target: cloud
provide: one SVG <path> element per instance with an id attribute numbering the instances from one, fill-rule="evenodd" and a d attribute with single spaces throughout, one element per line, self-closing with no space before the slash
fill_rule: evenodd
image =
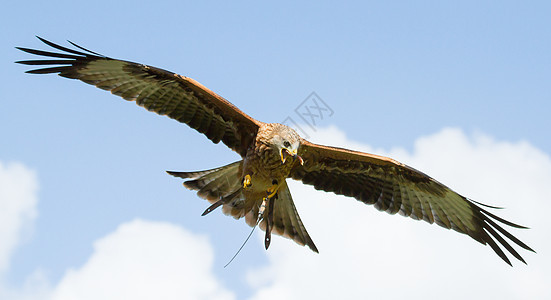
<path id="1" fill-rule="evenodd" d="M 0 161 L 0 298 L 9 298 L 5 296 L 10 295 L 9 299 L 13 299 L 16 295 L 19 299 L 28 290 L 34 289 L 34 284 L 27 286 L 22 290 L 13 290 L 7 287 L 4 282 L 4 278 L 10 266 L 10 259 L 16 247 L 30 235 L 33 222 L 37 215 L 37 207 L 38 200 L 37 196 L 38 182 L 35 172 L 22 164 L 17 162 L 4 163 Z"/>
<path id="2" fill-rule="evenodd" d="M 213 255 L 212 247 L 206 237 L 193 234 L 183 228 L 166 223 L 136 220 L 122 224 L 112 233 L 94 242 L 94 252 L 81 268 L 69 269 L 57 285 L 52 286 L 44 272 L 38 269 L 31 273 L 20 287 L 8 287 L 5 277 L 9 268 L 10 259 L 18 244 L 30 235 L 33 222 L 37 215 L 37 199 L 38 181 L 35 172 L 20 163 L 0 163 L 0 299 L 34 300 L 39 299 L 63 300 L 68 299 L 200 299 L 235 299 L 233 293 L 225 289 L 212 273 Z"/>
<path id="3" fill-rule="evenodd" d="M 289 182 L 297 208 L 321 254 L 316 254 L 283 238 L 274 238 L 267 254 L 268 264 L 248 271 L 247 279 L 252 289 L 251 299 L 300 299 L 371 298 L 375 299 L 428 298 L 460 299 L 489 297 L 532 299 L 551 297 L 551 262 L 545 254 L 551 252 L 551 222 L 545 214 L 550 208 L 546 188 L 551 179 L 551 161 L 549 157 L 526 142 L 510 142 L 498 141 L 482 134 L 467 135 L 458 129 L 445 129 L 435 134 L 419 138 L 410 153 L 400 147 L 386 151 L 348 139 L 344 133 L 333 127 L 318 130 L 310 140 L 390 156 L 425 172 L 457 191 L 478 201 L 509 208 L 495 212 L 500 216 L 533 228 L 529 230 L 510 230 L 540 253 L 535 255 L 521 250 L 529 266 L 514 261 L 515 267 L 511 268 L 500 260 L 489 247 L 480 244 L 466 236 L 423 222 L 379 212 L 373 208 L 348 198 L 318 191 L 294 181 Z M 52 286 L 40 271 L 34 272 L 20 290 L 3 290 L 0 281 L 0 298 L 15 299 L 235 299 L 235 294 L 223 285 L 213 272 L 213 252 L 208 239 L 173 224 L 136 219 L 121 225 L 111 233 L 95 242 L 93 254 L 80 267 L 69 269 L 58 283 Z M 9 268 L 9 258 L 36 216 L 36 191 L 38 186 L 35 174 L 20 164 L 0 165 L 0 259 L 0 274 Z M 257 232 L 260 250 L 263 233 Z"/>
<path id="4" fill-rule="evenodd" d="M 79 299 L 134 299 L 234 299 L 234 295 L 223 287 L 212 274 L 213 252 L 209 242 L 204 236 L 195 235 L 180 227 L 167 223 L 146 221 L 138 219 L 121 225 L 112 233 L 94 243 L 94 252 L 85 264 L 81 268 L 68 270 L 53 292 L 52 300 Z"/>
<path id="5" fill-rule="evenodd" d="M 473 298 L 538 299 L 551 298 L 551 262 L 545 254 L 551 252 L 551 221 L 546 215 L 550 208 L 547 186 L 551 180 L 551 161 L 548 156 L 526 142 L 509 142 L 497 141 L 482 134 L 467 135 L 458 129 L 444 129 L 437 133 L 417 140 L 411 153 L 399 147 L 390 151 L 375 150 L 370 146 L 349 140 L 340 130 L 332 127 L 318 130 L 311 140 L 318 142 L 390 156 L 429 174 L 458 192 L 481 202 L 509 208 L 495 212 L 500 216 L 534 228 L 529 230 L 510 229 L 513 233 L 541 253 L 539 255 L 521 251 L 529 265 L 514 261 L 514 268 L 509 267 L 487 246 L 480 244 L 468 237 L 425 222 L 412 220 L 398 215 L 392 216 L 348 198 L 318 191 L 290 180 L 290 187 L 298 210 L 321 254 L 316 254 L 285 239 L 275 237 L 267 254 L 269 262 L 267 266 L 249 271 L 248 280 L 255 292 L 251 299 L 338 299 L 369 298 L 375 299 L 434 298 L 457 299 Z"/>
<path id="6" fill-rule="evenodd" d="M 28 236 L 33 222 L 37 215 L 37 197 L 38 181 L 34 172 L 20 163 L 4 164 L 0 163 L 0 299 L 16 299 L 20 300 L 49 299 L 54 300 L 77 299 L 216 299 L 222 300 L 235 298 L 233 293 L 225 289 L 212 273 L 212 266 L 214 257 L 211 245 L 206 237 L 193 234 L 181 227 L 167 223 L 136 220 L 122 224 L 112 233 L 94 242 L 94 252 L 81 268 L 68 270 L 61 280 L 55 285 L 51 285 L 45 273 L 38 269 L 31 273 L 20 287 L 8 287 L 3 277 L 8 271 L 11 256 L 18 244 Z"/>
<path id="7" fill-rule="evenodd" d="M 0 274 L 6 272 L 9 266 L 9 260 L 14 250 L 25 234 L 25 230 L 29 230 L 30 226 L 37 215 L 36 207 L 37 203 L 36 193 L 38 188 L 38 184 L 35 173 L 20 163 L 14 162 L 5 164 L 0 161 L 0 261 Z"/>

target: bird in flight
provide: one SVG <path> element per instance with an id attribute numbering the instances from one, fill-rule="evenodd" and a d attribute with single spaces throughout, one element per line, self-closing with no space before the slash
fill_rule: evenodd
<path id="1" fill-rule="evenodd" d="M 76 49 L 67 48 L 38 37 L 42 42 L 60 51 L 54 52 L 17 47 L 21 50 L 47 59 L 18 61 L 17 63 L 41 67 L 26 72 L 33 74 L 57 74 L 63 77 L 79 80 L 110 92 L 129 101 L 133 101 L 148 110 L 186 124 L 204 135 L 214 143 L 222 142 L 241 156 L 241 160 L 224 166 L 204 171 L 186 172 L 167 171 L 171 175 L 186 179 L 183 186 L 196 191 L 198 195 L 212 203 L 202 215 L 208 214 L 221 205 L 223 213 L 238 219 L 243 218 L 251 226 L 258 226 L 265 231 L 265 248 L 269 247 L 272 233 L 286 237 L 317 252 L 317 248 L 305 228 L 295 207 L 286 179 L 291 178 L 312 186 L 316 189 L 353 198 L 393 215 L 397 213 L 418 220 L 423 220 L 467 235 L 479 242 L 492 248 L 498 256 L 511 266 L 510 260 L 501 247 L 522 262 L 527 263 L 504 237 L 522 248 L 534 252 L 531 248 L 503 228 L 499 223 L 518 228 L 526 228 L 498 217 L 486 209 L 494 207 L 477 202 L 460 195 L 424 173 L 390 158 L 346 149 L 315 144 L 303 139 L 290 127 L 276 123 L 264 123 L 249 116 L 229 102 L 193 79 L 151 66 L 107 57 L 70 42 Z"/>

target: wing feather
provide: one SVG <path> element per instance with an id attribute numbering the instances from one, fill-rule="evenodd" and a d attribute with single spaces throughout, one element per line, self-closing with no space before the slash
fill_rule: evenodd
<path id="1" fill-rule="evenodd" d="M 59 53 L 18 47 L 19 50 L 35 55 L 59 59 L 24 60 L 17 63 L 35 66 L 52 66 L 26 71 L 35 74 L 43 74 L 56 73 L 61 76 L 82 81 L 108 91 L 127 100 L 135 102 L 148 110 L 171 118 L 186 124 L 204 134 L 215 143 L 222 142 L 242 156 L 246 154 L 247 149 L 254 139 L 261 123 L 247 115 L 229 102 L 194 80 L 165 70 L 137 63 L 110 58 L 89 50 L 70 42 L 74 46 L 80 50 L 69 49 L 38 37 L 43 43 L 63 52 Z"/>
<path id="2" fill-rule="evenodd" d="M 394 214 L 398 212 L 402 215 L 418 220 L 424 220 L 429 223 L 436 223 L 444 228 L 451 229 L 468 235 L 482 244 L 488 244 L 506 263 L 511 264 L 507 256 L 500 247 L 498 243 L 516 258 L 523 262 L 526 262 L 504 238 L 505 237 L 522 248 L 533 252 L 532 249 L 501 227 L 495 221 L 518 228 L 524 227 L 502 219 L 483 209 L 474 202 L 456 193 L 450 189 L 427 175 L 408 166 L 389 158 L 340 148 L 317 145 L 302 139 L 299 154 L 304 161 L 304 165 L 297 165 L 291 171 L 290 177 L 312 185 L 317 189 L 353 197 L 367 204 L 373 204 L 379 210 Z"/>

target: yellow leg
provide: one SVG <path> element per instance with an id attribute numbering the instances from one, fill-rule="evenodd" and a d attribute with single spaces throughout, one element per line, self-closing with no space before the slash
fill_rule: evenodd
<path id="1" fill-rule="evenodd" d="M 278 185 L 275 184 L 271 186 L 267 191 L 267 197 L 265 198 L 270 199 L 273 197 L 274 197 L 277 192 L 278 188 Z"/>
<path id="2" fill-rule="evenodd" d="M 262 218 L 266 208 L 267 201 L 274 197 L 276 194 L 278 189 L 278 185 L 274 184 L 267 190 L 267 196 L 263 198 L 262 204 L 261 205 L 259 209 L 258 220 L 259 222 L 261 218 Z"/>
<path id="3" fill-rule="evenodd" d="M 244 177 L 243 182 L 243 188 L 245 188 L 245 189 L 251 186 L 252 184 L 251 180 L 251 176 L 248 174 Z"/>

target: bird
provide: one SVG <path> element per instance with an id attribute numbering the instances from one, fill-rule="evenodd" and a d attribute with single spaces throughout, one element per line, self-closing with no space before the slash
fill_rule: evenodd
<path id="1" fill-rule="evenodd" d="M 508 254 L 526 264 L 523 258 L 505 238 L 527 251 L 536 252 L 502 227 L 527 228 L 499 217 L 488 210 L 500 208 L 483 204 L 462 196 L 426 174 L 391 158 L 342 148 L 321 145 L 309 142 L 288 126 L 277 123 L 264 123 L 249 116 L 225 99 L 191 78 L 148 65 L 108 57 L 68 41 L 74 48 L 67 48 L 37 36 L 39 40 L 58 51 L 54 52 L 21 47 L 16 48 L 29 54 L 41 56 L 42 59 L 22 60 L 15 63 L 40 67 L 25 72 L 33 74 L 57 74 L 65 78 L 76 79 L 112 93 L 156 113 L 185 124 L 203 134 L 214 143 L 221 142 L 241 156 L 241 160 L 213 169 L 189 172 L 167 171 L 170 175 L 184 179 L 185 188 L 197 191 L 197 195 L 212 204 L 203 212 L 205 216 L 221 206 L 223 213 L 238 219 L 244 218 L 246 223 L 255 229 L 256 224 L 265 232 L 264 245 L 267 250 L 271 242 L 271 233 L 288 238 L 300 245 L 309 247 L 313 252 L 319 252 L 299 216 L 287 184 L 287 179 L 297 180 L 316 189 L 352 198 L 393 215 L 397 214 L 441 226 L 469 236 L 476 241 L 491 248 L 503 261 L 512 266 Z"/>

